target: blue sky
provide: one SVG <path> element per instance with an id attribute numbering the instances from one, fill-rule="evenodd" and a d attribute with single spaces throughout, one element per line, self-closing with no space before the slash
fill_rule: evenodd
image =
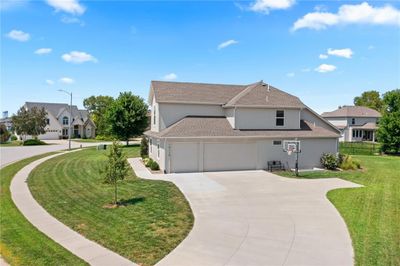
<path id="1" fill-rule="evenodd" d="M 215 83 L 249 84 L 260 80 L 300 97 L 303 102 L 319 112 L 335 109 L 338 105 L 351 104 L 354 97 L 366 90 L 374 89 L 383 92 L 400 87 L 400 2 L 317 1 L 281 0 L 229 1 L 103 1 L 51 0 L 45 1 L 21 0 L 17 2 L 2 0 L 1 15 L 1 109 L 13 113 L 26 101 L 57 102 L 68 102 L 68 96 L 57 91 L 61 89 L 72 91 L 74 103 L 81 107 L 84 98 L 93 95 L 107 95 L 116 96 L 122 91 L 130 91 L 147 99 L 150 80 L 168 80 Z"/>

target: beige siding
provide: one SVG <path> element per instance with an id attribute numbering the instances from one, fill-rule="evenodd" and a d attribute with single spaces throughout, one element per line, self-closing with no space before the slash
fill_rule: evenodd
<path id="1" fill-rule="evenodd" d="M 300 110 L 292 109 L 283 109 L 243 108 L 236 108 L 236 119 L 235 124 L 237 129 L 300 129 Z M 276 110 L 284 110 L 284 126 L 276 126 Z"/>
<path id="2" fill-rule="evenodd" d="M 301 119 L 304 120 L 308 121 L 312 123 L 315 123 L 316 126 L 322 127 L 329 130 L 336 132 L 336 130 L 331 127 L 324 119 L 316 115 L 307 109 L 303 109 L 301 112 Z"/>
<path id="3" fill-rule="evenodd" d="M 232 128 L 235 128 L 235 108 L 226 108 L 225 111 L 225 115 Z"/>
<path id="4" fill-rule="evenodd" d="M 151 109 L 151 131 L 158 132 L 160 131 L 159 124 L 160 118 L 159 120 L 160 116 L 159 104 L 156 102 L 154 97 L 153 97 Z M 156 117 L 154 120 L 154 109 L 156 112 Z"/>
<path id="5" fill-rule="evenodd" d="M 193 105 L 185 104 L 174 104 L 160 103 L 158 112 L 160 115 L 160 119 L 159 124 L 160 122 L 159 130 L 162 130 L 167 127 L 187 116 L 191 115 L 204 116 L 224 116 L 224 111 L 221 106 L 213 105 L 199 105 L 191 104 Z"/>

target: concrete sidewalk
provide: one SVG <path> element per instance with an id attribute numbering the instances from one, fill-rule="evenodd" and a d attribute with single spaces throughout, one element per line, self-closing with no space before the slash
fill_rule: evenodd
<path id="1" fill-rule="evenodd" d="M 33 162 L 22 169 L 16 174 L 12 180 L 10 188 L 12 199 L 17 207 L 30 223 L 31 223 L 50 238 L 65 248 L 91 265 L 137 265 L 129 260 L 113 252 L 94 242 L 87 239 L 78 233 L 74 231 L 50 215 L 44 208 L 39 205 L 33 197 L 28 187 L 27 180 L 30 172 L 42 162 L 65 153 L 60 153 L 46 157 Z"/>
<path id="2" fill-rule="evenodd" d="M 350 237 L 346 225 L 337 210 L 326 197 L 327 191 L 338 188 L 355 188 L 361 186 L 338 178 L 331 178 L 307 180 L 281 177 L 264 171 L 249 171 L 175 174 L 151 174 L 137 158 L 128 159 L 137 175 L 142 178 L 171 181 L 180 189 L 188 200 L 195 216 L 194 227 L 187 237 L 174 250 L 157 264 L 174 266 L 199 265 L 281 265 L 289 266 L 308 265 L 324 265 L 339 266 L 353 265 L 353 250 Z"/>

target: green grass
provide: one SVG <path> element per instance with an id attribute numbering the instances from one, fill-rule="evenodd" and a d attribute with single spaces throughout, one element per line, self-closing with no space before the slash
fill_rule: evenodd
<path id="1" fill-rule="evenodd" d="M 381 144 L 380 143 L 362 142 L 340 142 L 339 145 L 339 149 L 340 153 L 355 155 L 371 155 L 378 154 L 380 151 Z"/>
<path id="2" fill-rule="evenodd" d="M 400 157 L 388 156 L 352 156 L 362 162 L 363 171 L 349 171 L 339 172 L 329 171 L 300 173 L 300 178 L 308 178 L 337 177 L 364 185 L 366 187 L 353 189 L 337 189 L 328 192 L 327 197 L 335 206 L 339 211 L 346 222 L 350 232 L 355 252 L 355 259 L 356 265 L 400 265 Z M 294 177 L 293 173 L 285 172 L 279 173 L 285 176 Z"/>
<path id="3" fill-rule="evenodd" d="M 0 198 L 0 253 L 5 260 L 12 265 L 85 265 L 85 262 L 81 260 L 36 229 L 33 225 L 29 223 L 16 207 L 12 201 L 9 188 L 12 179 L 17 172 L 25 166 L 34 161 L 43 157 L 50 155 L 51 153 L 41 155 L 25 159 L 21 161 L 12 164 L 0 169 L 0 179 L 1 183 Z"/>
<path id="4" fill-rule="evenodd" d="M 15 146 L 21 146 L 22 144 L 22 142 L 20 141 L 11 141 L 4 143 L 0 143 L 0 147 L 4 147 Z"/>
<path id="5" fill-rule="evenodd" d="M 193 215 L 187 202 L 176 186 L 169 182 L 145 180 L 135 177 L 134 172 L 130 170 L 130 177 L 118 184 L 119 199 L 127 205 L 114 209 L 108 209 L 103 207 L 113 201 L 113 186 L 105 184 L 98 170 L 104 166 L 107 151 L 98 151 L 92 149 L 85 150 L 60 156 L 45 162 L 36 168 L 31 174 L 28 181 L 32 193 L 38 202 L 51 214 L 74 230 L 137 263 L 145 265 L 153 265 L 176 247 L 186 236 L 193 226 Z M 128 157 L 136 157 L 140 154 L 138 146 L 123 148 Z"/>
<path id="6" fill-rule="evenodd" d="M 108 142 L 104 140 L 90 139 L 72 139 L 72 141 L 80 143 L 95 143 Z"/>

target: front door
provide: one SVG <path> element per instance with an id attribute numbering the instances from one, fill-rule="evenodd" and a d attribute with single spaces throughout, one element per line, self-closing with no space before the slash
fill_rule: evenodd
<path id="1" fill-rule="evenodd" d="M 68 128 L 63 128 L 62 133 L 63 138 L 68 138 Z"/>

